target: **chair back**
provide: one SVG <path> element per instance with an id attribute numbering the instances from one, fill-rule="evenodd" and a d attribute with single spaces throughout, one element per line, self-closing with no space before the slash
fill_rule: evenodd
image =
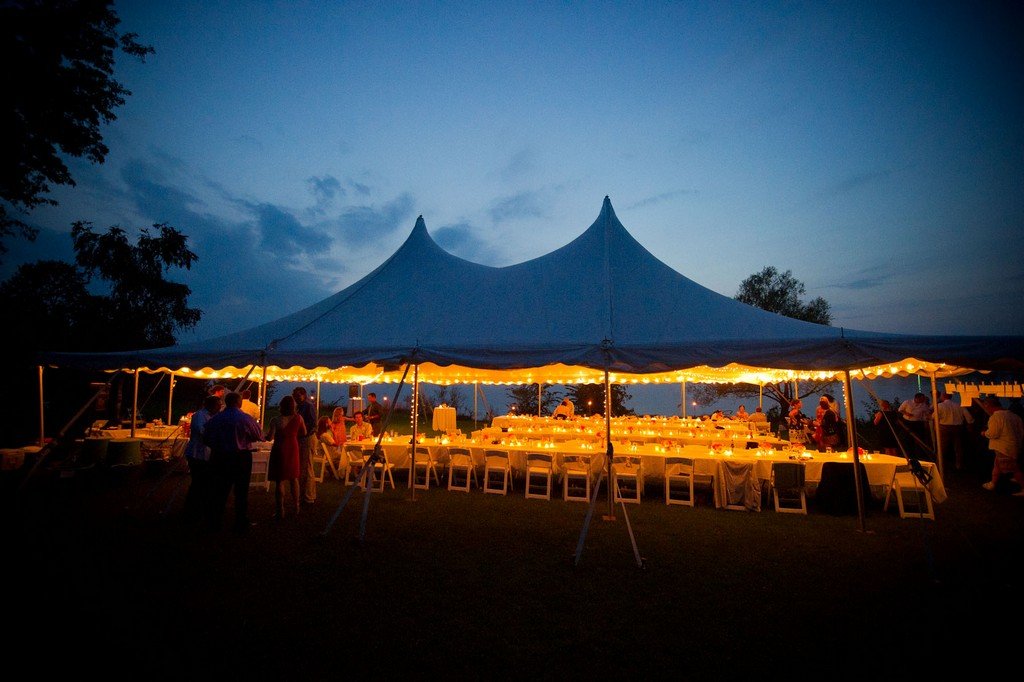
<path id="1" fill-rule="evenodd" d="M 548 453 L 527 453 L 526 459 L 527 466 L 534 464 L 543 464 L 550 467 L 553 463 L 553 455 Z"/>
<path id="2" fill-rule="evenodd" d="M 568 455 L 564 455 L 562 459 L 563 468 L 575 470 L 585 470 L 589 471 L 592 459 L 592 455 L 588 454 L 572 454 Z"/>
<path id="3" fill-rule="evenodd" d="M 775 488 L 791 489 L 802 488 L 805 483 L 805 467 L 803 463 L 797 462 L 775 462 L 772 466 L 772 472 Z"/>
<path id="4" fill-rule="evenodd" d="M 492 460 L 500 460 L 502 463 L 507 464 L 509 459 L 509 455 L 507 451 L 499 450 L 485 450 L 485 459 L 488 464 L 492 463 Z"/>
<path id="5" fill-rule="evenodd" d="M 675 456 L 665 457 L 665 471 L 666 475 L 691 473 L 693 468 L 693 459 L 688 457 Z"/>
<path id="6" fill-rule="evenodd" d="M 429 447 L 425 446 L 417 445 L 415 448 L 416 455 L 426 455 L 429 459 L 430 453 Z"/>

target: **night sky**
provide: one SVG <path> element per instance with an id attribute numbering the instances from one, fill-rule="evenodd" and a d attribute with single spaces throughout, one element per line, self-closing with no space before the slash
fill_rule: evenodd
<path id="1" fill-rule="evenodd" d="M 199 260 L 191 272 L 171 274 L 190 285 L 204 321 L 181 341 L 212 337 L 284 315 L 336 292 L 373 270 L 403 242 L 420 214 L 436 241 L 458 256 L 489 265 L 508 265 L 541 255 L 571 241 L 594 221 L 607 194 L 626 229 L 661 261 L 708 288 L 733 297 L 742 279 L 768 265 L 789 271 L 832 305 L 834 325 L 855 329 L 928 334 L 1020 334 L 1024 324 L 1024 12 L 1020 3 L 871 2 L 481 3 L 165 2 L 116 2 L 121 28 L 157 50 L 144 62 L 120 58 L 115 76 L 134 93 L 103 133 L 111 151 L 104 166 L 70 162 L 78 186 L 54 192 L 61 206 L 36 210 L 30 219 L 43 231 L 35 244 L 13 241 L 0 275 L 7 277 L 19 262 L 72 255 L 68 233 L 74 219 L 135 229 L 165 221 L 187 234 Z"/>

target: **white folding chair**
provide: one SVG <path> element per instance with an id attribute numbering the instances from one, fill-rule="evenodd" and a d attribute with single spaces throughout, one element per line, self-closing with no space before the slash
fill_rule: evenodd
<path id="1" fill-rule="evenodd" d="M 270 482 L 268 477 L 269 469 L 269 459 L 270 451 L 268 450 L 254 450 L 252 454 L 252 466 L 250 478 L 250 487 L 261 487 L 265 490 L 270 490 Z"/>
<path id="2" fill-rule="evenodd" d="M 640 456 L 616 455 L 612 459 L 612 488 L 614 496 L 614 502 L 621 502 L 640 503 L 643 485 L 642 463 Z"/>
<path id="3" fill-rule="evenodd" d="M 474 481 L 479 486 L 475 467 L 472 460 L 471 452 L 468 448 L 458 447 L 449 447 L 448 482 L 448 490 L 469 492 Z"/>
<path id="4" fill-rule="evenodd" d="M 527 453 L 526 460 L 525 498 L 550 500 L 553 474 L 553 455 L 548 453 Z"/>
<path id="5" fill-rule="evenodd" d="M 900 464 L 895 467 L 892 479 L 887 487 L 885 499 L 883 505 L 883 512 L 887 510 L 891 495 L 895 496 L 900 518 L 914 518 L 934 520 L 934 512 L 930 492 L 913 473 L 912 467 L 908 464 Z"/>
<path id="6" fill-rule="evenodd" d="M 414 487 L 418 489 L 429 489 L 431 474 L 433 477 L 436 485 L 440 486 L 440 479 L 437 470 L 437 459 L 432 455 L 429 447 L 419 445 L 414 448 L 413 453 L 414 458 L 412 471 Z"/>
<path id="7" fill-rule="evenodd" d="M 500 450 L 485 450 L 485 457 L 484 480 L 483 492 L 505 495 L 512 489 L 510 456 L 508 452 Z"/>
<path id="8" fill-rule="evenodd" d="M 587 454 L 579 455 L 564 455 L 563 460 L 562 471 L 563 497 L 564 501 L 576 501 L 589 502 L 591 490 L 591 455 Z"/>
<path id="9" fill-rule="evenodd" d="M 693 459 L 688 457 L 670 456 L 665 459 L 665 478 L 664 482 L 665 494 L 665 501 L 667 505 L 682 505 L 694 507 L 695 503 L 695 493 L 693 467 Z"/>
<path id="10" fill-rule="evenodd" d="M 374 491 L 379 492 L 383 492 L 388 484 L 392 489 L 396 488 L 392 473 L 393 467 L 388 457 L 385 449 L 381 446 L 380 451 L 380 458 L 376 460 L 373 466 L 373 475 Z M 367 455 L 367 462 L 373 452 L 372 447 L 370 451 Z"/>
<path id="11" fill-rule="evenodd" d="M 344 464 L 342 455 L 339 446 L 332 446 L 324 442 L 320 442 L 326 469 L 330 470 L 335 480 L 342 480 L 341 467 Z M 324 474 L 322 474 L 321 479 L 323 478 Z"/>
<path id="12" fill-rule="evenodd" d="M 346 467 L 344 482 L 345 487 L 359 481 L 359 477 L 368 458 L 361 445 L 355 444 L 347 444 L 343 447 L 344 463 Z"/>

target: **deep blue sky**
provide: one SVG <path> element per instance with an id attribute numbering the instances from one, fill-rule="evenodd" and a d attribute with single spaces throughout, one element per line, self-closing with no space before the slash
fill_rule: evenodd
<path id="1" fill-rule="evenodd" d="M 70 221 L 136 228 L 166 221 L 188 234 L 200 261 L 191 272 L 172 275 L 189 283 L 204 321 L 183 340 L 206 338 L 273 319 L 323 298 L 373 270 L 400 245 L 421 213 L 433 238 L 460 257 L 499 266 L 535 257 L 571 241 L 595 219 L 606 194 L 631 234 L 662 261 L 703 285 L 731 297 L 745 277 L 769 264 L 787 270 L 832 304 L 834 324 L 857 329 L 911 333 L 1020 334 L 1024 323 L 1024 25 L 1020 3 L 868 2 L 497 3 L 151 2 L 117 2 L 122 28 L 157 50 L 145 63 L 121 59 L 116 75 L 133 93 L 104 134 L 111 151 L 104 166 L 71 163 L 79 186 L 54 193 L 62 205 L 32 215 L 43 232 L 36 244 L 14 243 L 1 275 L 23 260 L 70 255 Z"/>

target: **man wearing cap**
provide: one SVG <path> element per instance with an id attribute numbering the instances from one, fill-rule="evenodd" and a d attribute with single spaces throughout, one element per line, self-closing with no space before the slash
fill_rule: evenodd
<path id="1" fill-rule="evenodd" d="M 994 460 L 991 480 L 982 485 L 987 490 L 995 490 L 1000 477 L 1008 475 L 1018 484 L 1019 490 L 1012 495 L 1024 498 L 1024 473 L 1020 468 L 1018 458 L 1024 436 L 1024 421 L 1017 415 L 1003 408 L 998 397 L 988 396 L 982 400 L 982 407 L 989 416 L 987 429 L 981 434 L 989 439 L 989 449 L 994 453 Z"/>

